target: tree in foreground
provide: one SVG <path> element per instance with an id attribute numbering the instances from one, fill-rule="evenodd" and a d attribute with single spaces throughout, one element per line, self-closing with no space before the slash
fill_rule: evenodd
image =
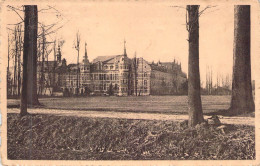
<path id="1" fill-rule="evenodd" d="M 79 95 L 80 83 L 80 74 L 79 59 L 80 45 L 81 42 L 80 37 L 79 31 L 78 33 L 77 31 L 76 38 L 76 43 L 74 43 L 74 47 L 77 51 L 78 55 L 77 53 L 77 82 L 76 93 L 77 97 Z"/>
<path id="2" fill-rule="evenodd" d="M 187 23 L 186 23 L 188 34 L 189 49 L 188 76 L 188 104 L 189 122 L 189 126 L 191 127 L 203 122 L 204 122 L 201 99 L 200 90 L 200 82 L 199 61 L 199 5 L 187 5 L 186 9 L 187 11 Z"/>
<path id="3" fill-rule="evenodd" d="M 235 115 L 240 114 L 251 112 L 255 110 L 255 106 L 254 104 L 252 92 L 251 75 L 251 70 L 250 47 L 250 5 L 236 5 L 234 8 L 234 39 L 233 62 L 233 72 L 232 91 L 231 106 L 229 110 L 231 114 Z"/>
<path id="4" fill-rule="evenodd" d="M 23 55 L 23 79 L 22 86 L 21 107 L 21 113 L 20 111 L 21 116 L 26 115 L 27 113 L 27 104 L 30 105 L 39 105 L 39 103 L 37 93 L 37 40 L 38 18 L 38 13 L 36 5 L 25 5 L 24 29 L 24 34 Z"/>

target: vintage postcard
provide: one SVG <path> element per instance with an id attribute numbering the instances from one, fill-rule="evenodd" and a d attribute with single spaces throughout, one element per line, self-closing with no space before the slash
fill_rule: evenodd
<path id="1" fill-rule="evenodd" d="M 259 156 L 259 116 L 260 44 L 260 8 L 258 0 L 183 1 L 167 0 L 163 1 L 127 0 L 118 1 L 114 0 L 56 1 L 41 0 L 27 1 L 14 1 L 6 0 L 1 2 L 1 50 L 1 96 L 1 113 L 2 117 L 1 136 L 1 165 L 260 165 Z"/>

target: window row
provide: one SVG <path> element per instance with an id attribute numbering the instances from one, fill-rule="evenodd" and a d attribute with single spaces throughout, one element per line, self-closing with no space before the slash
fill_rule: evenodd
<path id="1" fill-rule="evenodd" d="M 98 85 L 94 85 L 94 90 L 99 91 L 104 91 L 109 90 L 109 89 L 111 85 L 112 84 L 100 84 Z M 116 84 L 111 86 L 113 87 L 112 88 L 115 90 L 119 90 L 119 86 Z"/>

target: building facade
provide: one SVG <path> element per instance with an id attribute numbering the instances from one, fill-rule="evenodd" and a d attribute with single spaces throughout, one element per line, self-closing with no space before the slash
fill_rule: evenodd
<path id="1" fill-rule="evenodd" d="M 110 95 L 127 96 L 132 95 L 136 96 L 155 95 L 162 95 L 177 94 L 181 86 L 187 79 L 186 74 L 181 71 L 181 65 L 175 62 L 166 62 L 150 63 L 141 57 L 142 58 L 136 58 L 136 56 L 132 59 L 127 56 L 125 44 L 124 47 L 124 53 L 120 55 L 108 56 L 98 56 L 91 62 L 89 61 L 87 53 L 87 46 L 85 43 L 85 54 L 82 62 L 78 64 L 67 64 L 65 59 L 61 60 L 61 55 L 59 50 L 57 57 L 59 57 L 57 63 L 51 62 L 54 65 L 44 65 L 54 70 L 49 71 L 44 78 L 46 79 L 46 88 L 53 87 L 52 91 L 61 91 L 65 96 L 70 95 Z M 42 84 L 39 84 L 39 92 L 41 89 Z M 41 81 L 40 73 L 39 75 L 38 80 Z M 40 72 L 41 68 L 39 68 L 39 73 Z"/>
<path id="2" fill-rule="evenodd" d="M 151 79 L 150 84 L 151 82 L 151 92 L 150 94 L 154 95 L 158 95 L 165 94 L 163 95 L 178 94 L 183 94 L 183 87 L 182 85 L 187 81 L 187 77 L 185 73 L 182 72 L 181 68 L 181 64 L 178 64 L 175 60 L 172 62 L 159 62 L 155 64 L 155 63 L 150 64 L 152 70 L 151 73 Z"/>

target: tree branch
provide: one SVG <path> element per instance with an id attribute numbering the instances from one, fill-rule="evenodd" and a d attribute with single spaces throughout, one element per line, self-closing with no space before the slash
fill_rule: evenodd
<path id="1" fill-rule="evenodd" d="M 49 5 L 48 8 L 45 8 L 38 11 L 38 12 L 42 12 L 42 11 L 51 9 L 51 7 Z"/>
<path id="2" fill-rule="evenodd" d="M 169 6 L 171 7 L 178 8 L 182 9 L 187 10 L 185 7 L 181 6 Z"/>
<path id="3" fill-rule="evenodd" d="M 199 18 L 207 9 L 216 7 L 216 5 L 214 6 L 209 6 L 211 5 L 207 6 L 203 9 L 203 10 L 199 12 Z"/>
<path id="4" fill-rule="evenodd" d="M 16 11 L 17 9 L 9 5 L 6 6 L 11 9 L 24 21 L 23 17 L 21 17 L 21 15 Z M 23 10 L 22 9 L 22 11 L 23 11 Z"/>
<path id="5" fill-rule="evenodd" d="M 18 25 L 24 22 L 25 21 L 21 21 L 21 22 L 14 24 L 6 24 L 9 25 Z"/>

